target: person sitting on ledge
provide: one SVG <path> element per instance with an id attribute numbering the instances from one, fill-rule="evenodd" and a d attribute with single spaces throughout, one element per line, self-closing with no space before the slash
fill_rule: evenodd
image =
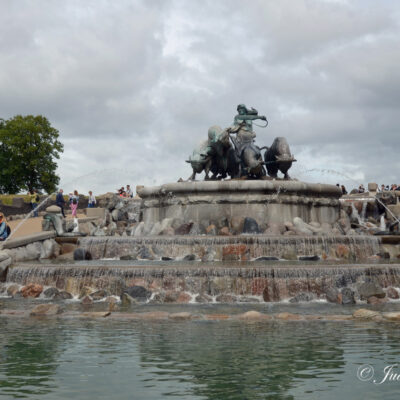
<path id="1" fill-rule="evenodd" d="M 0 241 L 3 241 L 7 239 L 8 235 L 7 223 L 3 213 L 0 213 Z"/>
<path id="2" fill-rule="evenodd" d="M 358 193 L 364 193 L 365 192 L 365 188 L 364 188 L 363 184 L 361 184 L 358 189 Z"/>
<path id="3" fill-rule="evenodd" d="M 341 185 L 342 194 L 344 195 L 348 194 L 348 193 L 344 185 Z"/>

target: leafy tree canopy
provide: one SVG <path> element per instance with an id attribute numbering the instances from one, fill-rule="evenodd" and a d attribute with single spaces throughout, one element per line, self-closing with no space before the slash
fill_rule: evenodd
<path id="1" fill-rule="evenodd" d="M 63 151 L 63 145 L 58 139 L 59 135 L 58 131 L 52 127 L 48 120 L 42 116 L 33 116 L 31 115 L 25 116 L 18 115 L 8 120 L 0 119 L 0 193 L 17 193 L 22 190 L 43 190 L 49 193 L 55 192 L 59 179 L 55 172 L 57 167 L 55 159 L 59 159 L 60 155 Z"/>

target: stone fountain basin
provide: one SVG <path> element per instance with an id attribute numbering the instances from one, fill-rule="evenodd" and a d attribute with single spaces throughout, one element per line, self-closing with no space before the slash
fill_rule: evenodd
<path id="1" fill-rule="evenodd" d="M 199 223 L 205 220 L 218 220 L 225 217 L 229 220 L 235 216 L 254 218 L 259 224 L 266 223 L 281 223 L 292 221 L 296 217 L 302 218 L 304 222 L 334 223 L 339 219 L 341 189 L 333 185 L 310 183 L 296 181 L 274 180 L 257 180 L 251 181 L 235 180 L 227 181 L 210 181 L 173 183 L 152 187 L 143 187 L 138 193 L 142 199 L 143 220 L 147 227 L 166 218 L 179 218 L 186 222 L 191 221 Z"/>

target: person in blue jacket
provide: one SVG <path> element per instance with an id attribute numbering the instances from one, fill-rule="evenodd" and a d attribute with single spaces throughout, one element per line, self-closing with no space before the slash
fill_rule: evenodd
<path id="1" fill-rule="evenodd" d="M 4 241 L 8 237 L 8 233 L 6 220 L 3 213 L 0 213 L 0 241 Z"/>

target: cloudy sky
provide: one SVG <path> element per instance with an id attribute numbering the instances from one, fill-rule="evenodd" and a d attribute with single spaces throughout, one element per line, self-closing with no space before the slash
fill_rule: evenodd
<path id="1" fill-rule="evenodd" d="M 64 190 L 107 192 L 127 184 L 160 184 L 188 178 L 191 171 L 185 160 L 198 142 L 206 138 L 210 125 L 230 126 L 239 103 L 254 107 L 270 121 L 267 129 L 256 128 L 258 145 L 270 145 L 276 136 L 286 136 L 297 161 L 290 175 L 305 181 L 347 184 L 348 188 L 371 181 L 388 184 L 400 181 L 400 28 L 400 1 L 258 0 L 120 0 L 116 1 L 94 0 L 0 0 L 0 117 L 8 119 L 18 114 L 43 114 L 58 131 L 65 148 L 58 170 Z"/>

